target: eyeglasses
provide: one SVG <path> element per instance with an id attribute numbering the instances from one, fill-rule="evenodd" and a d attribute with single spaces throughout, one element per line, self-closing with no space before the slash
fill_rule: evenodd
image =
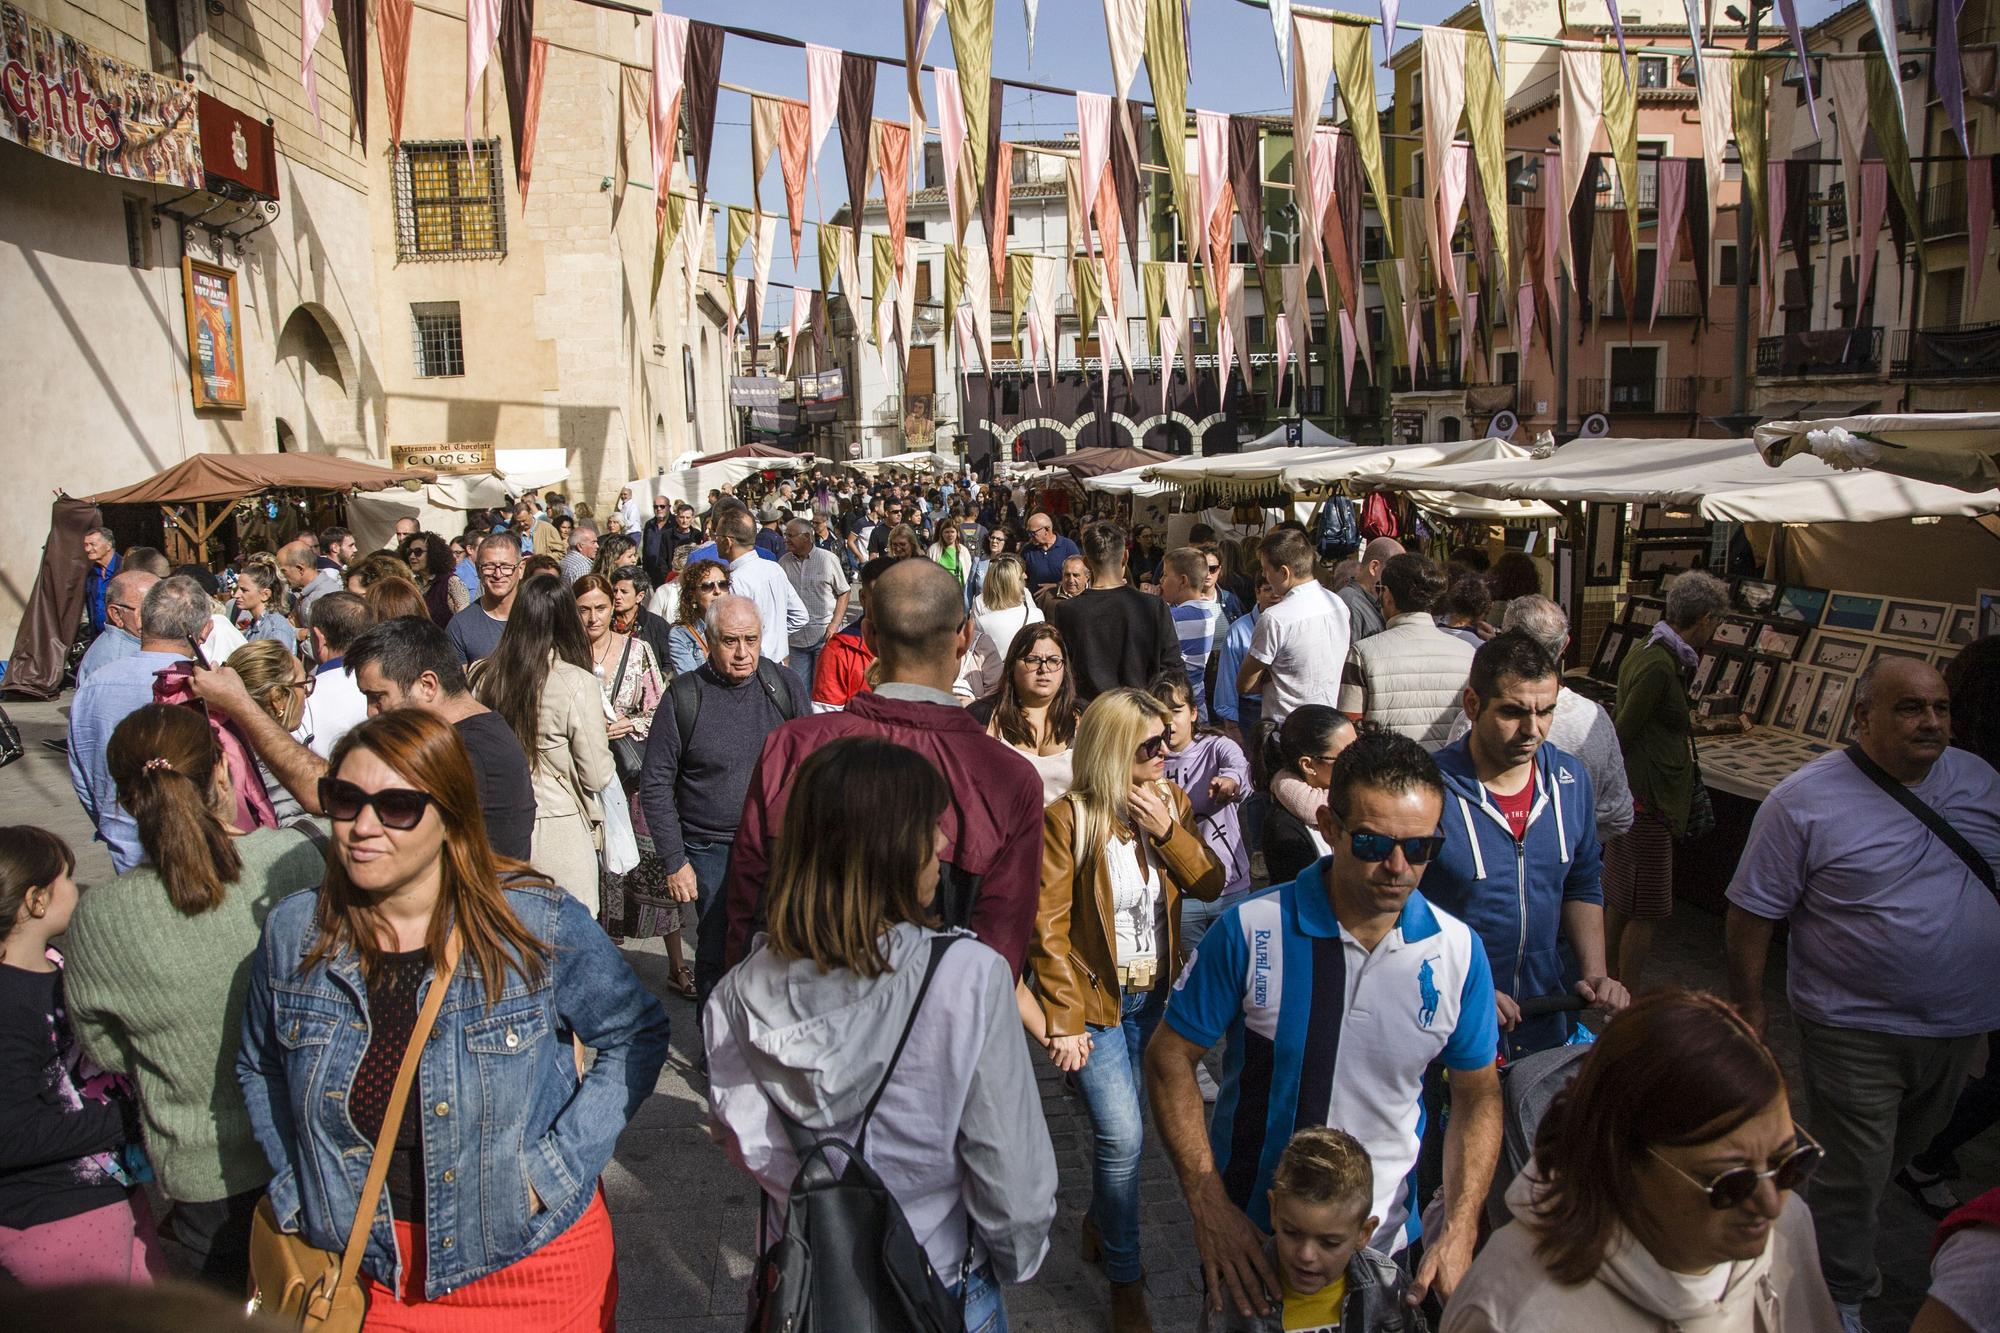
<path id="1" fill-rule="evenodd" d="M 1688 1182 L 1705 1191 L 1711 1208 L 1718 1211 L 1734 1208 L 1750 1199 L 1762 1181 L 1769 1178 L 1779 1191 L 1794 1191 L 1804 1185 L 1824 1158 L 1825 1152 L 1803 1129 L 1795 1126 L 1795 1134 L 1801 1143 L 1774 1168 L 1761 1172 L 1749 1166 L 1736 1167 L 1723 1171 L 1705 1183 L 1671 1161 L 1649 1146 L 1647 1151 Z"/>
<path id="2" fill-rule="evenodd" d="M 290 688 L 298 691 L 304 696 L 310 696 L 314 691 L 316 680 L 314 675 L 307 675 L 291 682 Z"/>
<path id="3" fill-rule="evenodd" d="M 411 789 L 387 788 L 369 792 L 345 780 L 329 777 L 320 779 L 319 794 L 322 807 L 328 818 L 336 822 L 351 822 L 357 819 L 364 808 L 372 807 L 380 823 L 386 828 L 405 832 L 417 826 L 433 800 L 431 794 Z"/>
<path id="4" fill-rule="evenodd" d="M 1063 657 L 1058 655 L 1048 655 L 1044 656 L 1025 656 L 1018 660 L 1020 665 L 1034 671 L 1057 671 L 1064 667 L 1065 661 Z"/>
<path id="5" fill-rule="evenodd" d="M 1207 563 L 1206 568 L 1209 573 L 1215 573 L 1219 572 L 1220 567 L 1219 563 Z"/>
<path id="6" fill-rule="evenodd" d="M 695 586 L 698 592 L 708 592 L 725 591 L 730 588 L 730 581 L 726 579 L 701 582 Z"/>
<path id="7" fill-rule="evenodd" d="M 1398 839 L 1385 834 L 1366 832 L 1352 832 L 1349 836 L 1350 849 L 1357 859 L 1371 863 L 1385 862 L 1395 848 L 1400 847 L 1406 860 L 1412 865 L 1428 863 L 1441 854 L 1446 841 L 1442 834 Z"/>
<path id="8" fill-rule="evenodd" d="M 1161 757 L 1168 747 L 1169 739 L 1167 733 L 1160 733 L 1142 742 L 1136 749 L 1135 758 L 1140 761 L 1149 761 Z"/>
<path id="9" fill-rule="evenodd" d="M 510 576 L 519 569 L 519 562 L 511 563 L 495 563 L 481 564 L 477 566 L 477 572 L 483 576 L 495 578 Z"/>
<path id="10" fill-rule="evenodd" d="M 663 503 L 654 505 L 655 511 L 663 511 L 667 510 L 669 506 Z"/>

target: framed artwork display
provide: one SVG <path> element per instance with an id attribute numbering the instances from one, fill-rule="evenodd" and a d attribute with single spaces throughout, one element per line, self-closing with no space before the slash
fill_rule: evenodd
<path id="1" fill-rule="evenodd" d="M 1761 723 L 1765 712 L 1775 692 L 1774 688 L 1783 664 L 1777 658 L 1761 657 L 1752 658 L 1746 672 L 1740 699 L 1742 716 L 1754 723 Z"/>
<path id="2" fill-rule="evenodd" d="M 1829 671 L 1821 676 L 1814 691 L 1806 720 L 1803 727 L 1804 734 L 1814 739 L 1831 743 L 1842 720 L 1851 676 L 1843 672 Z"/>
<path id="3" fill-rule="evenodd" d="M 1555 598 L 1557 606 L 1567 609 L 1576 604 L 1576 580 L 1577 548 L 1574 542 L 1559 541 L 1552 544 L 1552 554 L 1555 572 Z"/>
<path id="4" fill-rule="evenodd" d="M 1637 532 L 1642 535 L 1675 535 L 1689 533 L 1706 533 L 1710 522 L 1697 513 L 1674 510 L 1663 504 L 1641 504 L 1638 509 Z"/>
<path id="5" fill-rule="evenodd" d="M 1633 577 L 1657 576 L 1672 572 L 1682 572 L 1703 567 L 1707 560 L 1708 544 L 1704 541 L 1645 542 L 1635 549 L 1633 564 Z"/>
<path id="6" fill-rule="evenodd" d="M 1624 620 L 1627 624 L 1648 630 L 1662 618 L 1664 611 L 1664 600 L 1649 596 L 1633 596 L 1627 600 Z"/>
<path id="7" fill-rule="evenodd" d="M 1738 698 L 1747 678 L 1748 658 L 1738 654 L 1730 654 L 1721 658 L 1721 663 L 1708 693 Z"/>
<path id="8" fill-rule="evenodd" d="M 1814 694 L 1819 672 L 1804 666 L 1793 666 L 1784 686 L 1773 725 L 1787 731 L 1800 731 L 1809 719 L 1810 704 Z"/>
<path id="9" fill-rule="evenodd" d="M 1950 645 L 1961 646 L 1973 642 L 1978 636 L 1978 609 L 1973 606 L 1952 607 L 1943 641 Z"/>
<path id="10" fill-rule="evenodd" d="M 1927 662 L 1934 656 L 1934 651 L 1922 647 L 1883 643 L 1878 643 L 1872 646 L 1866 662 L 1870 666 L 1885 658 L 1904 658 Z"/>
<path id="11" fill-rule="evenodd" d="M 1706 696 L 1711 692 L 1723 660 L 1722 654 L 1713 650 L 1702 653 L 1690 682 L 1690 696 L 1697 699 Z"/>
<path id="12" fill-rule="evenodd" d="M 1885 599 L 1881 597 L 1835 591 L 1831 593 L 1821 623 L 1823 628 L 1870 634 L 1874 633 L 1881 619 Z"/>
<path id="13" fill-rule="evenodd" d="M 1958 655 L 1959 649 L 1958 645 L 1949 645 L 1931 654 L 1931 664 L 1942 673 Z"/>
<path id="14" fill-rule="evenodd" d="M 1624 625 L 1612 624 L 1605 627 L 1596 652 L 1593 656 L 1589 672 L 1592 677 L 1609 682 L 1615 681 L 1624 656 L 1629 650 L 1636 636 Z"/>
<path id="15" fill-rule="evenodd" d="M 1805 625 L 1795 622 L 1778 621 L 1761 624 L 1751 646 L 1754 652 L 1792 660 L 1796 659 L 1810 632 Z"/>
<path id="16" fill-rule="evenodd" d="M 1943 637 L 1950 615 L 1950 607 L 1947 603 L 1919 601 L 1892 600 L 1887 603 L 1878 631 L 1880 635 L 1934 644 Z"/>
<path id="17" fill-rule="evenodd" d="M 1584 586 L 1614 586 L 1623 580 L 1623 561 L 1625 529 L 1623 504 L 1590 504 L 1588 508 L 1586 525 Z"/>
<path id="18" fill-rule="evenodd" d="M 1774 613 L 1780 619 L 1803 622 L 1808 625 L 1818 625 L 1825 612 L 1830 595 L 1829 590 L 1787 584 L 1779 594 Z"/>
<path id="19" fill-rule="evenodd" d="M 1981 589 L 1976 592 L 1975 615 L 1976 619 L 1974 638 L 1982 638 L 2000 634 L 2000 589 Z"/>
<path id="20" fill-rule="evenodd" d="M 1810 658 L 1811 666 L 1847 672 L 1859 671 L 1865 663 L 1869 644 L 1862 640 L 1823 635 L 1815 643 Z"/>
<path id="21" fill-rule="evenodd" d="M 1739 611 L 1755 616 L 1762 616 L 1774 613 L 1780 592 L 1780 585 L 1767 580 L 1747 578 L 1740 578 L 1734 581 L 1731 594 L 1732 604 Z"/>
<path id="22" fill-rule="evenodd" d="M 1743 616 L 1729 616 L 1722 620 L 1715 631 L 1712 642 L 1719 646 L 1745 648 L 1749 646 L 1760 628 L 1759 621 Z"/>

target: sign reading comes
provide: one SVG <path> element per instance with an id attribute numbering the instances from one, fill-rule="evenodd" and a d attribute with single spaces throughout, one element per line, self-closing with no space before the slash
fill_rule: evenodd
<path id="1" fill-rule="evenodd" d="M 494 443 L 461 443 L 433 445 L 390 445 L 391 466 L 398 468 L 416 467 L 430 469 L 441 474 L 484 474 L 494 472 L 496 462 Z"/>

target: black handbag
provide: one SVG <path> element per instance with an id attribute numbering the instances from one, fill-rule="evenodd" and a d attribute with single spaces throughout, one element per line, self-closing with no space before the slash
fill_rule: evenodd
<path id="1" fill-rule="evenodd" d="M 640 783 L 647 749 L 646 741 L 630 734 L 613 738 L 610 742 L 615 771 L 621 786 L 628 794 L 636 792 Z M 632 638 L 629 634 L 609 693 L 611 699 L 615 701 L 619 693 L 632 650 Z"/>

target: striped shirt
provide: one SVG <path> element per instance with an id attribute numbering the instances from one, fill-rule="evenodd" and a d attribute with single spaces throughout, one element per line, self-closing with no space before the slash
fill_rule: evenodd
<path id="1" fill-rule="evenodd" d="M 1169 607 L 1190 686 L 1191 695 L 1197 715 L 1205 721 L 1210 717 L 1206 695 L 1206 672 L 1210 658 L 1223 644 L 1228 628 L 1228 621 L 1219 603 L 1210 599 L 1195 599 Z"/>

